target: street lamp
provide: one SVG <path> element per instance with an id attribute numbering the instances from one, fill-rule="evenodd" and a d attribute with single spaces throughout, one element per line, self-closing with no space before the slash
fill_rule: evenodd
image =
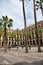
<path id="1" fill-rule="evenodd" d="M 22 1 L 23 12 L 24 20 L 24 30 L 25 42 L 25 52 L 28 53 L 28 47 L 27 38 L 27 34 L 26 27 L 27 29 L 26 24 L 26 18 L 25 9 L 24 4 L 24 0 L 19 0 Z"/>
<path id="2" fill-rule="evenodd" d="M 41 52 L 40 44 L 39 40 L 38 31 L 37 23 L 36 12 L 35 4 L 35 0 L 33 0 L 34 6 L 34 17 L 35 23 L 36 33 L 36 37 L 38 45 L 38 52 Z"/>

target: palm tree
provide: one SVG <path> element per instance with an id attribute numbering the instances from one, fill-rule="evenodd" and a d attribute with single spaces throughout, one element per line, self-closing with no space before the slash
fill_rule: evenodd
<path id="1" fill-rule="evenodd" d="M 42 17 L 43 15 L 43 5 L 42 4 L 43 0 L 37 0 L 36 3 L 37 10 L 40 8 L 42 12 Z"/>
<path id="2" fill-rule="evenodd" d="M 22 1 L 23 10 L 24 22 L 24 30 L 25 42 L 25 52 L 28 53 L 28 48 L 27 37 L 26 25 L 26 18 L 25 9 L 24 4 L 24 0 L 20 0 Z"/>
<path id="3" fill-rule="evenodd" d="M 1 21 L 1 23 L 4 29 L 4 42 L 5 52 L 6 52 L 7 40 L 7 32 L 6 31 L 8 27 L 9 29 L 12 25 L 13 20 L 8 18 L 8 16 L 2 16 L 2 19 L 0 19 Z"/>
<path id="4" fill-rule="evenodd" d="M 35 23 L 36 33 L 36 37 L 38 45 L 38 52 L 41 52 L 40 43 L 39 44 L 38 32 L 37 23 L 36 12 L 35 4 L 35 0 L 33 0 L 34 6 L 34 17 Z"/>

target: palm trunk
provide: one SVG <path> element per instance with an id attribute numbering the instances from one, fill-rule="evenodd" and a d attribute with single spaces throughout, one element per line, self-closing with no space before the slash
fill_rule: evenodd
<path id="1" fill-rule="evenodd" d="M 35 0 L 33 0 L 34 6 L 34 15 L 35 23 L 36 33 L 36 37 L 38 45 L 38 52 L 41 52 L 40 43 L 39 44 L 38 32 L 37 24 L 36 13 L 35 4 Z"/>
<path id="2" fill-rule="evenodd" d="M 24 30 L 25 34 L 24 32 L 25 38 L 25 52 L 28 53 L 28 48 L 27 37 L 26 32 L 27 34 L 26 27 L 26 18 L 25 11 L 24 4 L 24 0 L 22 0 L 23 11 L 24 21 Z"/>
<path id="3" fill-rule="evenodd" d="M 5 52 L 7 52 L 6 48 L 7 44 L 7 40 L 6 33 L 6 23 L 4 23 L 4 42 Z"/>

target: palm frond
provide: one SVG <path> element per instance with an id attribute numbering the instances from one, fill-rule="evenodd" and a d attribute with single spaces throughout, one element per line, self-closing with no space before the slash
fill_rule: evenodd
<path id="1" fill-rule="evenodd" d="M 13 22 L 13 20 L 11 19 L 8 20 L 11 22 Z"/>

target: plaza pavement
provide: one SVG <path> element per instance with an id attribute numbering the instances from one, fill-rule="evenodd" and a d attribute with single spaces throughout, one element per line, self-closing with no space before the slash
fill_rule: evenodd
<path id="1" fill-rule="evenodd" d="M 37 47 L 32 47 L 31 50 L 30 49 L 28 53 L 25 53 L 25 49 L 23 48 L 22 50 L 21 46 L 17 51 L 17 48 L 11 48 L 10 51 L 7 49 L 7 53 L 4 52 L 4 48 L 0 48 L 0 65 L 3 65 L 1 64 L 5 65 L 9 64 L 10 65 L 43 65 L 43 52 L 39 53 L 37 51 Z M 41 47 L 42 52 L 43 51 L 43 47 Z"/>

